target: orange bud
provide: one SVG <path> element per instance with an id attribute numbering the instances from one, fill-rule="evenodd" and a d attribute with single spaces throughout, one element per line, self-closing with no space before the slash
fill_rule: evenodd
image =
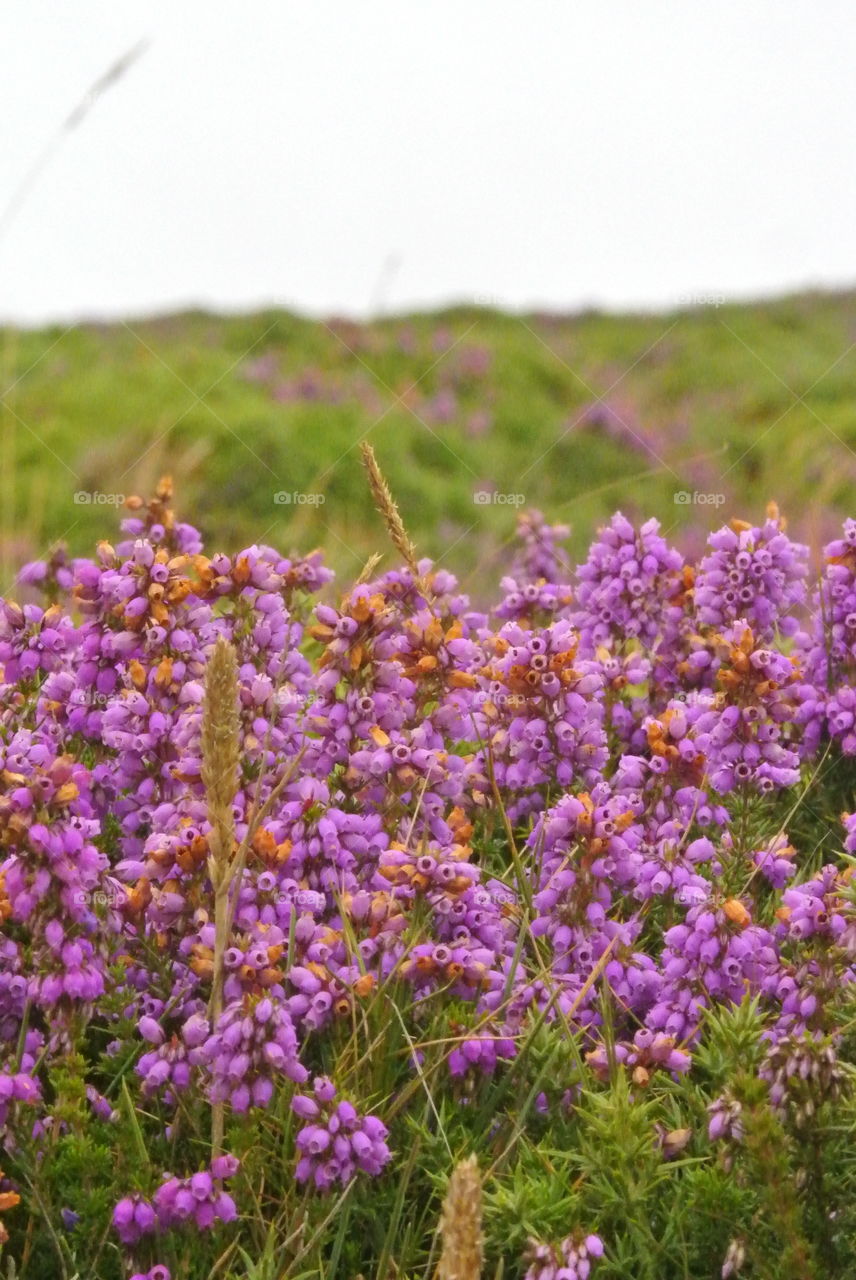
<path id="1" fill-rule="evenodd" d="M 736 924 L 741 928 L 747 927 L 751 922 L 751 917 L 748 911 L 742 902 L 738 899 L 734 898 L 730 898 L 724 904 L 723 909 L 726 916 L 731 922 Z"/>
<path id="2" fill-rule="evenodd" d="M 260 828 L 254 834 L 252 843 L 254 851 L 264 858 L 270 858 L 275 854 L 277 847 L 277 843 L 271 832 L 265 828 Z"/>
<path id="3" fill-rule="evenodd" d="M 129 670 L 132 681 L 136 688 L 141 689 L 145 687 L 146 681 L 146 670 L 142 663 L 136 659 L 132 659 L 129 665 Z"/>
<path id="4" fill-rule="evenodd" d="M 162 688 L 168 686 L 172 679 L 172 659 L 166 656 L 159 662 L 155 672 L 155 684 Z"/>
<path id="5" fill-rule="evenodd" d="M 474 674 L 458 671 L 454 671 L 450 674 L 449 681 L 449 685 L 453 688 L 472 688 L 477 686 L 477 680 Z"/>

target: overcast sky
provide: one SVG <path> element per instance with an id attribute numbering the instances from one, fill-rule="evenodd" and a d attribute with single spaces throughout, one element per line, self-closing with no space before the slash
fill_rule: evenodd
<path id="1" fill-rule="evenodd" d="M 144 37 L 151 42 L 142 59 L 64 137 L 0 241 L 0 317 L 26 321 L 144 313 L 194 304 L 238 310 L 273 301 L 313 313 L 366 314 L 475 298 L 513 307 L 667 307 L 695 294 L 749 295 L 856 281 L 856 7 L 851 0 L 612 0 L 231 0 L 5 0 L 0 28 L 0 210 L 6 204 L 89 86 L 117 56 Z"/>

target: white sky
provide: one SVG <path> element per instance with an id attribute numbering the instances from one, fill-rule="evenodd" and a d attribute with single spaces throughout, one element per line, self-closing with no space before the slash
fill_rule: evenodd
<path id="1" fill-rule="evenodd" d="M 0 317 L 28 321 L 147 312 L 194 304 L 238 310 L 273 301 L 306 311 L 363 314 L 476 298 L 514 307 L 669 306 L 692 294 L 756 295 L 814 284 L 843 285 L 856 281 L 856 5 L 850 0 L 367 0 L 5 0 L 0 27 L 0 209 L 94 79 L 139 38 L 152 41 L 143 59 L 96 104 L 78 131 L 70 132 L 0 243 Z"/>

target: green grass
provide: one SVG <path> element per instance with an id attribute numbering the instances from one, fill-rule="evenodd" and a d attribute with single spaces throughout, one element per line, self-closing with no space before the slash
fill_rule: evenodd
<path id="1" fill-rule="evenodd" d="M 75 492 L 146 493 L 165 470 L 176 478 L 179 509 L 202 528 L 210 545 L 230 549 L 263 539 L 288 551 L 323 544 L 335 568 L 352 575 L 381 540 L 360 469 L 357 441 L 364 435 L 373 443 L 421 553 L 442 557 L 477 594 L 503 571 L 502 545 L 514 531 L 514 508 L 473 503 L 475 489 L 515 494 L 573 526 L 572 551 L 582 553 L 597 523 L 618 507 L 635 516 L 657 515 L 675 539 L 694 550 L 703 531 L 735 513 L 757 518 L 772 497 L 790 517 L 791 530 L 815 543 L 827 537 L 850 500 L 856 469 L 856 418 L 851 391 L 856 359 L 856 294 L 808 294 L 752 305 L 706 306 L 665 315 L 516 316 L 472 307 L 361 324 L 312 322 L 280 310 L 233 318 L 194 313 L 120 324 L 0 331 L 2 503 L 3 588 L 17 564 L 61 539 L 81 553 L 98 537 L 115 538 L 115 511 L 110 505 L 77 505 Z M 653 450 L 574 422 L 599 395 Z M 277 389 L 308 375 L 325 398 L 277 399 Z M 722 507 L 675 504 L 677 490 L 724 494 Z M 276 491 L 322 494 L 323 505 L 275 505 Z M 430 402 L 451 388 L 456 399 L 449 422 L 434 420 Z M 263 378 L 248 376 L 261 359 Z"/>

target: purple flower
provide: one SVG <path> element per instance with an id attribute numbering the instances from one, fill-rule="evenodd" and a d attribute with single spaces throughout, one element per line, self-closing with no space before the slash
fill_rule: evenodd
<path id="1" fill-rule="evenodd" d="M 792 635 L 798 626 L 794 611 L 805 601 L 808 548 L 787 538 L 777 507 L 773 503 L 763 526 L 752 527 L 740 521 L 734 521 L 709 537 L 707 554 L 698 565 L 694 594 L 697 617 L 701 624 L 721 629 L 742 618 L 762 638 L 771 637 L 776 629 L 783 635 Z"/>
<path id="2" fill-rule="evenodd" d="M 296 1143 L 300 1158 L 295 1170 L 298 1182 L 312 1181 L 317 1190 L 326 1191 L 337 1182 L 345 1186 L 359 1171 L 377 1176 L 392 1157 L 386 1142 L 387 1129 L 377 1117 L 360 1115 L 350 1102 L 343 1100 L 335 1104 L 336 1090 L 328 1078 L 318 1077 L 313 1083 L 314 1099 L 299 1096 L 292 1100 L 292 1109 L 303 1118 L 310 1112 L 307 1103 L 314 1101 L 317 1108 L 316 1122 L 306 1125 L 297 1132 Z"/>

